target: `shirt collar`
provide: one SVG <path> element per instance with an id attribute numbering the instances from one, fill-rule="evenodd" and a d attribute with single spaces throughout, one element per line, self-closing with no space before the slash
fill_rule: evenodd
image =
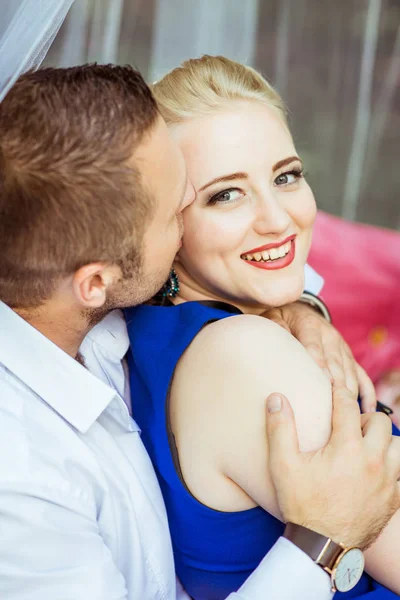
<path id="1" fill-rule="evenodd" d="M 304 269 L 305 279 L 304 286 L 304 290 L 310 292 L 315 295 L 318 296 L 324 285 L 324 279 L 311 267 L 307 263 Z"/>
<path id="2" fill-rule="evenodd" d="M 29 387 L 67 421 L 82 433 L 86 432 L 110 403 L 116 396 L 115 391 L 95 377 L 84 367 L 44 336 L 4 303 L 0 301 L 0 318 L 2 335 L 0 337 L 0 362 L 11 372 Z"/>
<path id="3" fill-rule="evenodd" d="M 85 349 L 90 342 L 98 345 L 102 347 L 103 351 L 112 356 L 114 360 L 121 361 L 128 351 L 130 343 L 125 319 L 122 311 L 117 309 L 107 314 L 101 321 L 92 328 L 83 341 L 80 350 L 85 356 Z"/>

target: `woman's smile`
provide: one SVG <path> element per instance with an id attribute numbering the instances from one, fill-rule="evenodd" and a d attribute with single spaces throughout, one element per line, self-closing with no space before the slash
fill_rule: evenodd
<path id="1" fill-rule="evenodd" d="M 252 250 L 242 254 L 241 258 L 248 264 L 257 268 L 268 270 L 282 269 L 290 265 L 293 261 L 295 257 L 295 239 L 296 235 L 292 235 L 281 242 L 266 245 Z"/>

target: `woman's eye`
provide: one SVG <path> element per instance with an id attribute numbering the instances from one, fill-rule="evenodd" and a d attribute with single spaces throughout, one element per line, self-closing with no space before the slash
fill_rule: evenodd
<path id="1" fill-rule="evenodd" d="M 225 190 L 216 194 L 210 198 L 208 204 L 224 203 L 228 203 L 237 200 L 244 195 L 239 189 L 233 188 L 231 189 Z"/>
<path id="2" fill-rule="evenodd" d="M 292 171 L 285 173 L 283 173 L 276 178 L 275 180 L 275 184 L 279 186 L 283 186 L 290 185 L 294 183 L 300 178 L 302 177 L 302 172 L 293 170 Z"/>

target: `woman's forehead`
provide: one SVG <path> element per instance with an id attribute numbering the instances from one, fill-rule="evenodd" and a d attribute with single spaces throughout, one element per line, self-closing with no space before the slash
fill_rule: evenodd
<path id="1" fill-rule="evenodd" d="M 250 103 L 246 106 L 240 106 L 234 109 L 220 111 L 205 117 L 200 117 L 187 122 L 177 128 L 174 134 L 182 149 L 188 168 L 191 179 L 196 187 L 199 183 L 198 179 L 212 179 L 224 173 L 239 171 L 251 171 L 260 167 L 266 169 L 287 156 L 295 154 L 294 144 L 289 130 L 277 111 L 265 105 L 258 103 Z"/>

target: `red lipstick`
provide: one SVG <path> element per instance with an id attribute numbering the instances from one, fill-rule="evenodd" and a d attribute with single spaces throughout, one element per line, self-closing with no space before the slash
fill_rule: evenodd
<path id="1" fill-rule="evenodd" d="M 274 248 L 280 247 L 290 241 L 294 240 L 296 236 L 295 234 L 294 234 L 281 241 L 274 243 L 267 244 L 265 245 L 242 253 L 242 256 L 246 254 L 253 254 Z"/>
<path id="2" fill-rule="evenodd" d="M 287 255 L 281 258 L 276 259 L 268 261 L 260 261 L 244 260 L 247 264 L 255 267 L 260 269 L 269 270 L 276 270 L 284 268 L 290 265 L 293 261 L 295 257 L 295 235 L 293 235 L 281 242 L 273 244 L 268 244 L 253 250 L 245 253 L 246 254 L 253 254 L 257 252 L 261 252 L 269 249 L 278 247 L 290 241 L 291 245 L 290 249 Z"/>

